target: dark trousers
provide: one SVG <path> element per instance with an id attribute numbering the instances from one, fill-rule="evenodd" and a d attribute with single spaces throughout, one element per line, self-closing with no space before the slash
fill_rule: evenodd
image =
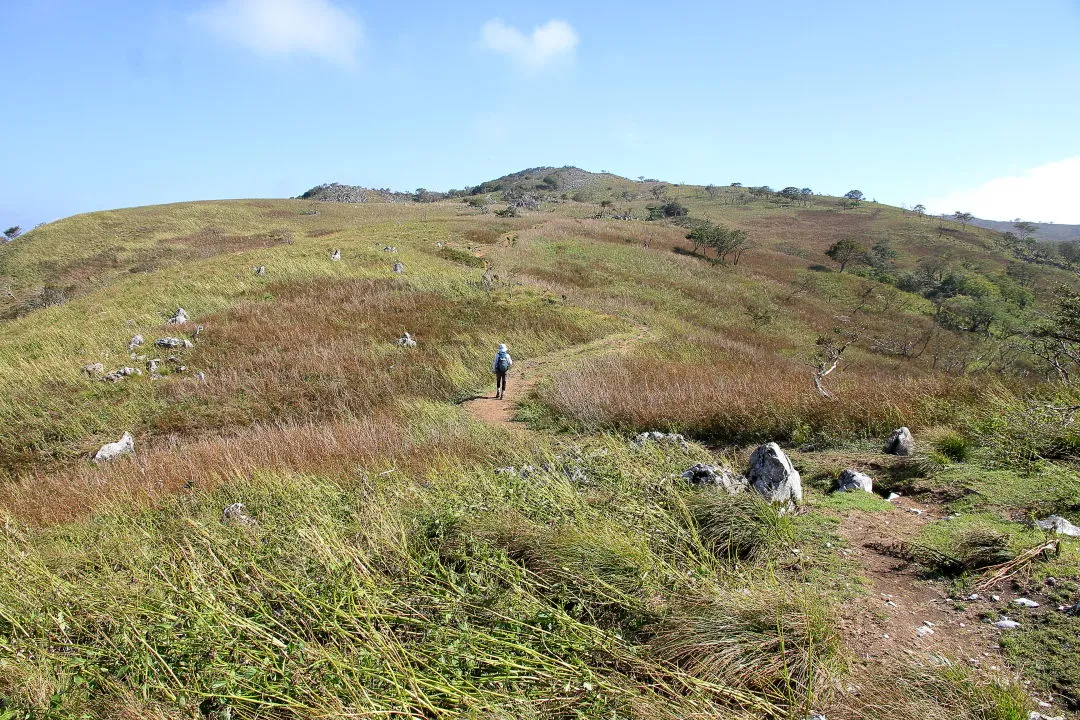
<path id="1" fill-rule="evenodd" d="M 505 372 L 501 373 L 496 373 L 497 385 L 497 393 L 504 393 L 506 388 L 506 375 L 508 375 Z"/>

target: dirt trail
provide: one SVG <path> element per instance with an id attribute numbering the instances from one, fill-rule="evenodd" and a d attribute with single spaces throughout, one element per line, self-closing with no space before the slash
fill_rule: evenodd
<path id="1" fill-rule="evenodd" d="M 581 358 L 623 351 L 633 344 L 642 340 L 648 335 L 650 329 L 642 324 L 627 332 L 612 334 L 586 344 L 574 346 L 564 350 L 534 358 L 516 359 L 508 375 L 506 392 L 503 400 L 495 399 L 494 383 L 486 389 L 483 395 L 464 401 L 461 405 L 479 420 L 494 425 L 524 429 L 522 425 L 513 421 L 514 410 L 519 399 L 524 398 L 540 379 Z M 509 349 L 513 356 L 513 348 Z"/>
<path id="2" fill-rule="evenodd" d="M 943 655 L 993 672 L 1004 665 L 998 642 L 998 631 L 980 619 L 977 613 L 987 607 L 986 602 L 957 603 L 950 599 L 944 583 L 920 578 L 918 566 L 888 553 L 887 548 L 912 539 L 924 525 L 940 517 L 942 508 L 917 503 L 907 497 L 894 502 L 895 510 L 883 513 L 848 511 L 842 518 L 838 533 L 850 543 L 844 552 L 859 562 L 869 585 L 867 596 L 850 602 L 842 628 L 864 660 L 879 658 L 896 652 Z"/>

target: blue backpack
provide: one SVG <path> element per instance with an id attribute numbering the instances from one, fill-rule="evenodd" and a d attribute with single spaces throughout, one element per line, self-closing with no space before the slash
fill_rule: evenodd
<path id="1" fill-rule="evenodd" d="M 495 368 L 497 373 L 502 374 L 506 373 L 510 366 L 510 358 L 508 352 L 499 352 L 496 357 Z"/>

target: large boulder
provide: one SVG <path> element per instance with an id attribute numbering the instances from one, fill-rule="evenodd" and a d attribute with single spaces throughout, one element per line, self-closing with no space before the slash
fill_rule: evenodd
<path id="1" fill-rule="evenodd" d="M 776 443 L 772 442 L 757 448 L 751 456 L 748 477 L 749 482 L 755 491 L 772 503 L 785 504 L 801 503 L 802 497 L 801 477 L 781 448 Z"/>
<path id="2" fill-rule="evenodd" d="M 749 485 L 747 478 L 727 469 L 708 464 L 696 464 L 684 472 L 681 477 L 692 484 L 697 485 L 712 486 L 721 488 L 730 494 L 735 495 L 748 489 Z"/>
<path id="3" fill-rule="evenodd" d="M 1036 521 L 1035 525 L 1039 528 L 1045 531 L 1074 538 L 1080 537 L 1080 527 L 1078 527 L 1064 518 L 1056 515 L 1051 515 L 1045 519 L 1040 521 Z"/>
<path id="4" fill-rule="evenodd" d="M 135 451 L 134 441 L 132 436 L 129 432 L 125 432 L 119 441 L 103 445 L 92 458 L 96 462 L 102 462 L 126 455 L 133 455 Z"/>
<path id="5" fill-rule="evenodd" d="M 860 491 L 873 492 L 873 483 L 872 478 L 865 474 L 851 469 L 846 469 L 839 474 L 835 491 L 842 492 Z"/>
<path id="6" fill-rule="evenodd" d="M 913 437 L 909 429 L 905 426 L 894 430 L 885 444 L 884 451 L 887 454 L 902 456 L 909 456 L 913 454 L 915 449 L 915 445 Z"/>

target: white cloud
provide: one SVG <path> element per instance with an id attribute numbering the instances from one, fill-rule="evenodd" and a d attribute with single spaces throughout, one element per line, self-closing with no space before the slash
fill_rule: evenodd
<path id="1" fill-rule="evenodd" d="M 483 46 L 490 50 L 507 55 L 528 70 L 535 71 L 561 61 L 566 62 L 572 60 L 579 38 L 573 27 L 563 20 L 553 19 L 535 28 L 530 36 L 525 35 L 522 31 L 506 24 L 500 19 L 493 19 L 484 24 L 481 33 L 481 39 Z"/>
<path id="2" fill-rule="evenodd" d="M 993 179 L 974 189 L 955 191 L 937 199 L 930 200 L 925 203 L 930 212 L 937 213 L 969 212 L 978 217 L 995 220 L 1011 220 L 1018 217 L 1031 221 L 1042 221 L 1080 225 L 1080 155 L 1029 170 L 1020 175 Z"/>
<path id="3" fill-rule="evenodd" d="M 358 19 L 329 0 L 218 0 L 212 4 L 192 14 L 192 20 L 228 41 L 232 42 L 264 55 L 281 55 L 302 54 L 311 55 L 345 68 L 355 67 L 357 48 L 363 40 L 363 31 Z"/>

